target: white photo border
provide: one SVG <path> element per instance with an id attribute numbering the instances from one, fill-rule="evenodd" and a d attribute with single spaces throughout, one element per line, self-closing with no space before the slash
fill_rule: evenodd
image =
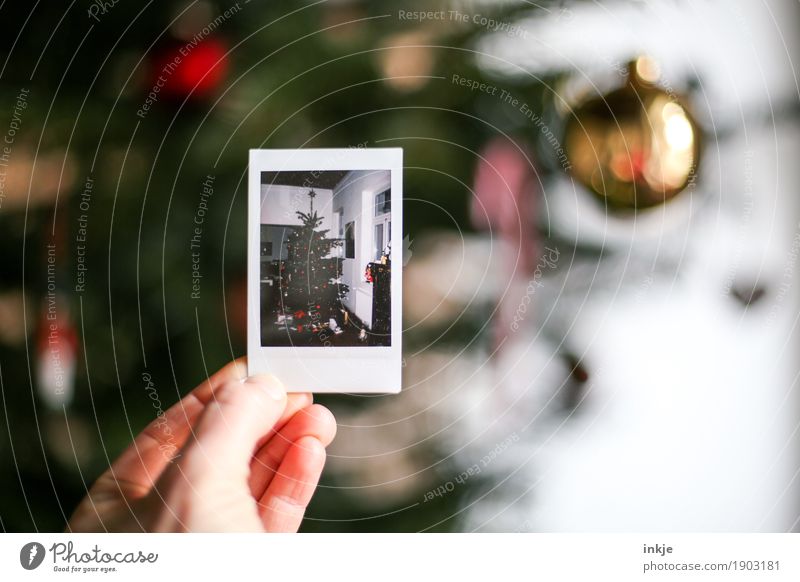
<path id="1" fill-rule="evenodd" d="M 322 149 L 251 149 L 249 153 L 248 184 L 248 316 L 247 337 L 249 374 L 271 373 L 281 380 L 288 392 L 343 393 L 400 393 L 402 376 L 402 267 L 403 263 L 402 208 L 403 148 L 328 148 Z M 392 202 L 391 239 L 391 346 L 325 347 L 270 347 L 261 345 L 260 258 L 261 172 L 300 171 L 322 171 L 327 170 L 389 170 Z"/>

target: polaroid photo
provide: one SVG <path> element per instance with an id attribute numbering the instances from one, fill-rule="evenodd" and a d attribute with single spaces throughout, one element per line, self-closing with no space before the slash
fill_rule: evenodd
<path id="1" fill-rule="evenodd" d="M 345 393 L 397 393 L 401 390 L 402 220 L 402 148 L 350 148 L 346 149 L 249 150 L 248 245 L 248 365 L 250 374 L 271 373 L 278 377 L 290 392 Z"/>

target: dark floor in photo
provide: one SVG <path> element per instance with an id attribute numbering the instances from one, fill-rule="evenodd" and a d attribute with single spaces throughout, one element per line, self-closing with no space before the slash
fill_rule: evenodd
<path id="1" fill-rule="evenodd" d="M 298 325 L 294 324 L 289 325 L 276 323 L 278 316 L 274 311 L 263 311 L 262 316 L 261 345 L 267 347 L 349 347 L 380 346 L 389 344 L 388 338 L 380 335 L 371 333 L 356 317 L 348 312 L 348 324 L 338 323 L 341 333 L 336 333 L 326 327 L 316 332 L 305 329 L 297 331 Z M 366 330 L 366 335 L 363 339 L 360 337 L 362 329 Z"/>

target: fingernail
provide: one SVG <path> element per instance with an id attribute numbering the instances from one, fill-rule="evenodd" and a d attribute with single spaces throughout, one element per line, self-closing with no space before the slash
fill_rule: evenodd
<path id="1" fill-rule="evenodd" d="M 275 376 L 268 374 L 259 374 L 247 378 L 246 382 L 259 384 L 270 397 L 276 400 L 282 400 L 286 394 L 285 390 L 282 384 Z"/>

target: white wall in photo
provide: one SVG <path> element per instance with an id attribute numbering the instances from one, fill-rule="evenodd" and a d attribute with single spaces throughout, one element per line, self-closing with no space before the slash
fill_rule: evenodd
<path id="1" fill-rule="evenodd" d="M 308 212 L 310 208 L 308 194 L 311 188 L 273 184 L 261 184 L 261 224 L 299 225 L 303 224 L 296 214 L 297 211 Z M 331 203 L 333 195 L 332 190 L 314 188 L 314 192 L 318 195 L 314 198 L 313 206 L 323 220 L 321 228 L 326 229 L 332 229 L 332 216 Z M 330 237 L 336 233 L 329 233 Z"/>
<path id="2" fill-rule="evenodd" d="M 372 284 L 366 282 L 364 272 L 368 263 L 374 260 L 374 199 L 376 194 L 390 187 L 391 176 L 389 170 L 355 170 L 348 173 L 333 191 L 333 212 L 341 210 L 342 216 L 341 221 L 342 227 L 351 222 L 355 222 L 355 259 L 343 259 L 342 282 L 350 287 L 350 291 L 344 302 L 346 307 L 367 326 L 372 326 L 372 311 L 373 291 Z"/>

